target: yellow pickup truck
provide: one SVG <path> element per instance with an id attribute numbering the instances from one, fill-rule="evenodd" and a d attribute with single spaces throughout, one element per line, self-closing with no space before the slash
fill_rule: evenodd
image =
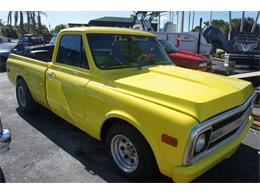
<path id="1" fill-rule="evenodd" d="M 95 138 L 104 141 L 110 158 L 114 166 L 120 173 L 129 178 L 141 180 L 153 177 L 158 170 L 163 174 L 171 178 L 176 182 L 186 182 L 191 181 L 231 155 L 238 147 L 252 124 L 251 112 L 255 96 L 252 85 L 248 82 L 228 77 L 186 69 L 174 66 L 152 33 L 120 28 L 92 27 L 81 27 L 62 30 L 58 35 L 55 46 L 47 46 L 38 50 L 30 51 L 22 55 L 10 54 L 7 63 L 8 79 L 15 85 L 18 103 L 21 109 L 26 112 L 37 111 L 37 104 L 42 105 Z"/>

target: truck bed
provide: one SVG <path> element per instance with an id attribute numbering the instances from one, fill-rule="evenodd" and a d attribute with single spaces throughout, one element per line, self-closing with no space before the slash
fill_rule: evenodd
<path id="1" fill-rule="evenodd" d="M 30 58 L 38 60 L 45 62 L 49 62 L 53 59 L 52 58 L 54 47 L 54 45 L 40 45 L 36 46 L 33 46 L 26 48 L 22 54 L 19 55 L 21 55 Z"/>
<path id="2" fill-rule="evenodd" d="M 35 100 L 41 104 L 46 107 L 48 107 L 47 101 L 46 98 L 46 73 L 48 69 L 48 62 L 43 61 L 38 59 L 34 59 L 30 56 L 24 56 L 11 53 L 7 61 L 7 68 L 9 80 L 15 85 L 16 85 L 17 79 L 23 79 L 26 83 L 29 89 L 32 96 Z"/>

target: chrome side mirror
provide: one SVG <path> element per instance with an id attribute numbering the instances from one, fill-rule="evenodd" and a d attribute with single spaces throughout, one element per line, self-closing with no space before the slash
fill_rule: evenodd
<path id="1" fill-rule="evenodd" d="M 11 133 L 9 129 L 3 129 L 1 119 L 0 120 L 0 154 L 9 150 L 9 148 L 11 140 Z"/>

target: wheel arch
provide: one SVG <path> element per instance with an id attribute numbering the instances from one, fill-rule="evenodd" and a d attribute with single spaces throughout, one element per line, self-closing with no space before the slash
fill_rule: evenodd
<path id="1" fill-rule="evenodd" d="M 141 134 L 148 144 L 153 154 L 155 160 L 158 165 L 158 160 L 156 156 L 157 152 L 158 148 L 157 150 L 156 144 L 154 139 L 148 132 L 143 130 L 142 127 L 142 126 L 138 120 L 134 117 L 128 113 L 125 113 L 127 112 L 116 110 L 118 111 L 114 111 L 110 112 L 106 115 L 106 119 L 103 123 L 101 127 L 100 138 L 103 142 L 105 139 L 110 127 L 114 124 L 118 122 L 123 122 L 128 124 L 132 126 Z"/>
<path id="2" fill-rule="evenodd" d="M 18 81 L 18 80 L 22 80 L 26 83 L 24 78 L 19 74 L 16 76 L 16 85 Z"/>
<path id="3" fill-rule="evenodd" d="M 135 128 L 142 134 L 144 133 L 140 132 L 140 123 L 134 117 L 127 113 L 123 111 L 118 110 L 114 110 L 106 114 L 105 119 L 102 125 L 101 126 L 100 140 L 104 140 L 110 127 L 114 124 L 119 122 L 123 122 L 127 123 L 131 125 Z"/>

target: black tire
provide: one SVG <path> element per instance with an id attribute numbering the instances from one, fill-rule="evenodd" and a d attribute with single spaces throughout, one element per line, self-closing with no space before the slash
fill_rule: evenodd
<path id="1" fill-rule="evenodd" d="M 5 183 L 5 178 L 1 168 L 0 169 L 0 183 Z"/>
<path id="2" fill-rule="evenodd" d="M 0 72 L 5 72 L 6 70 L 6 60 L 8 60 L 4 57 L 0 57 Z"/>
<path id="3" fill-rule="evenodd" d="M 19 106 L 23 112 L 28 112 L 26 113 L 34 112 L 36 110 L 37 106 L 37 104 L 32 97 L 28 88 L 24 80 L 22 79 L 18 79 L 16 87 L 16 93 L 17 101 Z"/>
<path id="4" fill-rule="evenodd" d="M 112 126 L 109 130 L 107 134 L 106 141 L 106 147 L 110 159 L 115 168 L 119 171 L 119 173 L 128 178 L 133 180 L 140 181 L 144 181 L 149 180 L 158 173 L 158 169 L 157 164 L 152 151 L 148 143 L 139 131 L 132 126 L 124 122 L 120 122 L 113 125 Z M 121 169 L 118 165 L 113 156 L 111 146 L 113 138 L 114 138 L 119 135 L 119 136 L 122 135 L 132 142 L 136 150 L 138 158 L 137 168 L 131 172 L 127 172 Z"/>

